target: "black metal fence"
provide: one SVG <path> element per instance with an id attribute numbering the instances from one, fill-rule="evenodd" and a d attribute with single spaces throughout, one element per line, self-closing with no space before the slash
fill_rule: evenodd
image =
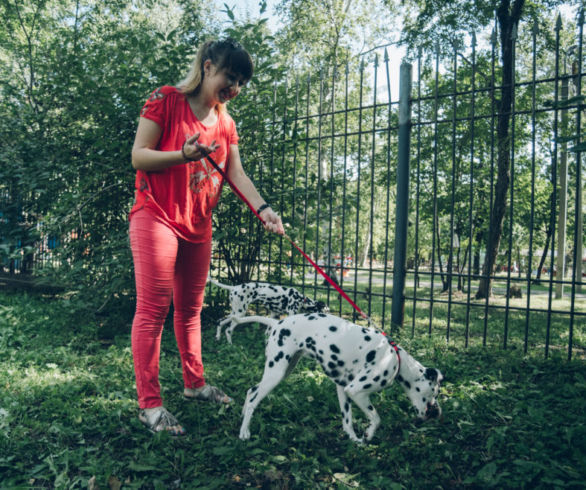
<path id="1" fill-rule="evenodd" d="M 253 177 L 270 192 L 295 242 L 328 270 L 353 300 L 369 315 L 397 335 L 439 334 L 447 340 L 528 350 L 543 349 L 545 355 L 584 355 L 586 314 L 584 277 L 581 120 L 584 107 L 582 92 L 583 62 L 582 37 L 583 16 L 567 29 L 575 39 L 568 47 L 560 41 L 561 21 L 554 27 L 555 49 L 546 48 L 544 34 L 535 26 L 524 26 L 513 51 L 514 83 L 504 84 L 496 34 L 480 48 L 473 35 L 469 47 L 420 54 L 404 67 L 402 98 L 391 92 L 393 64 L 385 52 L 338 69 L 324 70 L 317 77 L 276 85 L 271 102 L 284 111 L 270 122 L 270 156 Z M 258 260 L 258 279 L 295 285 L 307 293 L 326 299 L 333 310 L 346 315 L 353 311 L 285 241 L 268 237 Z M 484 267 L 496 240 L 498 252 L 489 271 Z M 494 221 L 499 206 L 505 206 L 501 225 Z M 510 88 L 511 108 L 504 108 L 502 100 Z M 216 264 L 222 276 L 226 264 L 220 256 Z M 508 121 L 504 139 L 501 123 Z"/>
<path id="2" fill-rule="evenodd" d="M 287 233 L 328 272 L 368 315 L 396 335 L 434 335 L 453 342 L 543 351 L 545 355 L 585 355 L 586 313 L 582 162 L 583 70 L 583 15 L 574 25 L 562 26 L 560 21 L 546 34 L 535 26 L 522 25 L 513 53 L 513 82 L 505 84 L 496 35 L 477 43 L 473 35 L 468 46 L 430 52 L 422 50 L 403 67 L 401 95 L 393 81 L 399 64 L 382 50 L 323 70 L 316 76 L 275 84 L 274 92 L 256 106 L 271 107 L 273 116 L 245 132 L 262 132 L 267 146 L 263 159 L 247 160 L 246 139 L 242 138 L 242 154 L 250 174 L 288 224 Z M 345 315 L 356 314 L 286 240 L 266 235 L 256 255 L 258 238 L 243 239 L 228 257 L 232 241 L 242 237 L 216 230 L 214 274 L 224 277 L 238 260 L 256 271 L 254 278 L 296 286 L 306 294 L 326 300 L 334 312 Z M 18 239 L 1 236 L 2 271 L 10 273 L 28 272 L 53 259 L 55 247 L 69 239 L 47 236 L 40 223 L 30 223 L 15 207 L 14 196 L 1 196 L 1 227 Z M 222 199 L 217 216 L 237 216 L 244 235 L 252 220 L 236 202 Z M 510 108 L 502 105 L 507 93 L 511 96 Z M 498 254 L 489 255 L 496 242 Z M 553 49 L 546 42 L 555 37 Z M 494 218 L 501 212 L 502 223 Z"/>

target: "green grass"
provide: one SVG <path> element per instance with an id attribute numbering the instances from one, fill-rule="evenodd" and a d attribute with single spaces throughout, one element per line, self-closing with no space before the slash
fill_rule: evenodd
<path id="1" fill-rule="evenodd" d="M 236 329 L 232 346 L 215 341 L 215 321 L 222 312 L 211 306 L 204 310 L 204 361 L 209 381 L 222 387 L 237 400 L 232 407 L 183 402 L 180 364 L 170 324 L 166 328 L 162 344 L 161 379 L 165 403 L 189 431 L 185 438 L 173 439 L 166 434 L 152 435 L 138 422 L 128 320 L 120 320 L 119 331 L 109 340 L 101 340 L 100 327 L 90 314 L 75 313 L 67 300 L 12 293 L 0 293 L 0 488 L 243 488 L 247 487 L 278 488 L 583 488 L 586 480 L 586 420 L 582 406 L 586 395 L 586 365 L 580 355 L 570 362 L 561 356 L 545 359 L 540 348 L 524 353 L 517 328 L 511 328 L 509 349 L 503 350 L 495 333 L 485 349 L 475 335 L 468 348 L 463 348 L 462 311 L 453 311 L 454 336 L 445 343 L 446 325 L 438 321 L 429 337 L 425 320 L 418 321 L 414 340 L 407 331 L 401 332 L 401 345 L 425 365 L 437 367 L 447 376 L 440 395 L 445 420 L 416 425 L 407 398 L 397 385 L 371 398 L 383 420 L 371 444 L 357 447 L 344 435 L 334 386 L 310 360 L 302 360 L 292 375 L 261 403 L 251 422 L 252 440 L 239 441 L 240 411 L 247 389 L 260 379 L 264 363 L 263 327 L 249 326 Z M 482 331 L 482 322 L 473 317 L 470 332 Z M 359 431 L 366 421 L 354 409 Z M 536 337 L 542 334 L 541 322 L 536 328 Z"/>

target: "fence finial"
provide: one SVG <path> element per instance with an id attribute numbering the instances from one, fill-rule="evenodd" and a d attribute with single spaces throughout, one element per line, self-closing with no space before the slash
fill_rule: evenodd
<path id="1" fill-rule="evenodd" d="M 535 19 L 533 24 L 532 33 L 535 36 L 537 36 L 539 32 L 539 27 L 537 19 Z"/>
<path id="2" fill-rule="evenodd" d="M 374 65 L 375 69 L 377 68 L 379 63 L 378 60 L 378 54 L 375 54 Z"/>
<path id="3" fill-rule="evenodd" d="M 497 42 L 497 37 L 496 28 L 493 28 L 491 35 L 491 43 L 493 48 L 496 46 Z"/>
<path id="4" fill-rule="evenodd" d="M 386 47 L 384 50 L 384 62 L 387 63 L 389 62 L 389 58 L 388 53 Z"/>
<path id="5" fill-rule="evenodd" d="M 477 45 L 477 41 L 475 32 L 473 31 L 471 35 L 471 46 L 474 47 Z"/>
<path id="6" fill-rule="evenodd" d="M 578 22 L 579 26 L 583 25 L 584 23 L 584 10 L 582 7 L 579 12 L 578 18 Z"/>
<path id="7" fill-rule="evenodd" d="M 558 31 L 562 29 L 562 20 L 561 15 L 558 11 L 558 15 L 556 21 L 556 25 L 555 30 Z"/>

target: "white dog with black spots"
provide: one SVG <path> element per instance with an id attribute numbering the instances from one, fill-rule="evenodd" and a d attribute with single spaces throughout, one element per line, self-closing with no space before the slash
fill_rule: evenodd
<path id="1" fill-rule="evenodd" d="M 277 320 L 282 315 L 290 315 L 305 312 L 326 312 L 330 310 L 323 301 L 315 301 L 303 295 L 294 288 L 259 282 L 249 282 L 234 286 L 223 284 L 209 277 L 208 281 L 218 287 L 229 290 L 230 314 L 219 323 L 216 334 L 216 339 L 220 341 L 222 327 L 230 322 L 225 331 L 227 340 L 231 345 L 233 331 L 237 324 L 236 318 L 244 317 L 250 304 L 257 303 L 266 308 L 271 316 Z"/>
<path id="2" fill-rule="evenodd" d="M 336 384 L 339 403 L 343 418 L 343 428 L 353 442 L 362 443 L 371 440 L 381 420 L 368 396 L 392 384 L 396 378 L 403 388 L 415 409 L 420 420 L 439 417 L 442 411 L 438 403 L 438 395 L 443 374 L 435 368 L 426 368 L 400 347 L 390 341 L 386 335 L 376 329 L 363 327 L 333 315 L 318 313 L 293 315 L 279 321 L 274 319 L 257 316 L 235 318 L 236 323 L 256 322 L 270 326 L 270 331 L 266 347 L 266 362 L 261 382 L 248 390 L 243 409 L 243 419 L 239 437 L 244 440 L 250 437 L 250 423 L 255 408 L 293 369 L 302 355 L 319 361 L 326 375 Z M 363 438 L 359 438 L 354 431 L 352 417 L 351 399 L 365 414 L 369 422 Z"/>

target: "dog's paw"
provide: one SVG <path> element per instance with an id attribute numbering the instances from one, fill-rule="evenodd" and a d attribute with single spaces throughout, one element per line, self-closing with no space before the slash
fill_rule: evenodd
<path id="1" fill-rule="evenodd" d="M 239 437 L 241 440 L 248 440 L 250 437 L 250 430 L 249 432 L 248 428 L 241 428 L 240 432 Z"/>

